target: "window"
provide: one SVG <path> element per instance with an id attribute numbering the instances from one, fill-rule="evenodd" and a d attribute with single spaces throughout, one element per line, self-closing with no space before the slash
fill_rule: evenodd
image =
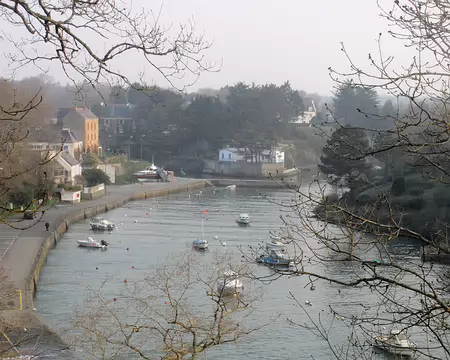
<path id="1" fill-rule="evenodd" d="M 110 124 L 110 120 L 108 119 L 104 119 L 104 125 L 105 125 L 109 126 Z"/>
<path id="2" fill-rule="evenodd" d="M 231 159 L 231 154 L 228 154 L 228 159 Z"/>
<path id="3" fill-rule="evenodd" d="M 222 153 L 221 156 L 222 159 L 224 159 L 224 155 L 226 154 Z"/>
<path id="4" fill-rule="evenodd" d="M 123 119 L 119 119 L 119 123 L 120 125 L 124 125 L 125 124 L 125 120 Z"/>

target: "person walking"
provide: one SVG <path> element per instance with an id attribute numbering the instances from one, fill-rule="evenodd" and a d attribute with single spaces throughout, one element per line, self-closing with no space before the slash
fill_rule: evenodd
<path id="1" fill-rule="evenodd" d="M 46 231 L 49 231 L 49 227 L 50 225 L 47 221 L 45 224 Z"/>

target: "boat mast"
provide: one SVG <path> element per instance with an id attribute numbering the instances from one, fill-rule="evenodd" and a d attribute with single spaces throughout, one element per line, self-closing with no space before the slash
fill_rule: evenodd
<path id="1" fill-rule="evenodd" d="M 204 241 L 204 221 L 202 218 L 202 238 Z"/>

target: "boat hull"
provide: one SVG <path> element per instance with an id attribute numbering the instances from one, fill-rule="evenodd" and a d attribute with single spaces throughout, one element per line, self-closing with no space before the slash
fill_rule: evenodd
<path id="1" fill-rule="evenodd" d="M 237 224 L 242 225 L 248 225 L 250 224 L 250 220 L 243 220 L 239 219 L 235 222 L 237 222 Z"/>
<path id="2" fill-rule="evenodd" d="M 415 351 L 413 348 L 397 346 L 385 343 L 385 342 L 376 339 L 374 343 L 374 345 L 378 348 L 396 355 L 400 355 L 409 357 L 413 355 Z"/>
<path id="3" fill-rule="evenodd" d="M 194 244 L 193 247 L 194 249 L 201 250 L 207 250 L 209 245 L 210 244 Z"/>
<path id="4" fill-rule="evenodd" d="M 223 284 L 219 284 L 217 287 L 217 290 L 218 294 L 223 295 L 233 295 L 241 293 L 242 289 L 242 284 L 234 286 L 228 285 L 223 286 Z"/>
<path id="5" fill-rule="evenodd" d="M 157 180 L 161 179 L 159 178 L 161 177 L 157 174 L 150 174 L 148 175 L 135 175 L 135 177 L 138 181 L 143 182 L 147 182 Z"/>
<path id="6" fill-rule="evenodd" d="M 289 267 L 292 263 L 292 259 L 281 259 L 270 257 L 262 257 L 258 259 L 257 258 L 257 262 L 272 266 Z"/>
<path id="7" fill-rule="evenodd" d="M 115 228 L 114 227 L 113 225 L 109 225 L 107 226 L 103 225 L 91 224 L 91 228 L 92 230 L 101 231 L 111 231 Z"/>
<path id="8" fill-rule="evenodd" d="M 87 243 L 78 241 L 78 246 L 83 248 L 100 249 L 107 249 L 107 247 L 106 245 L 92 244 Z"/>

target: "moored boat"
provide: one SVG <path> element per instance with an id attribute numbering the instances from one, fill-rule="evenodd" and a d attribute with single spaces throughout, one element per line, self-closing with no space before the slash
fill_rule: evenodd
<path id="1" fill-rule="evenodd" d="M 416 349 L 416 345 L 410 340 L 405 331 L 403 331 L 396 329 L 392 329 L 389 334 L 380 334 L 375 336 L 373 340 L 373 345 L 381 349 L 389 352 L 396 355 L 406 356 L 408 357 L 413 355 Z"/>
<path id="2" fill-rule="evenodd" d="M 236 221 L 237 224 L 242 225 L 249 225 L 250 223 L 250 216 L 246 213 L 241 213 Z"/>
<path id="3" fill-rule="evenodd" d="M 209 244 L 207 240 L 205 239 L 196 239 L 192 244 L 193 248 L 200 250 L 206 250 L 208 248 Z"/>
<path id="4" fill-rule="evenodd" d="M 192 247 L 195 249 L 200 250 L 205 250 L 209 247 L 209 243 L 208 242 L 205 238 L 204 236 L 204 232 L 203 219 L 202 220 L 202 237 L 196 240 L 192 243 Z"/>
<path id="5" fill-rule="evenodd" d="M 216 290 L 219 295 L 235 295 L 240 293 L 243 289 L 243 284 L 239 277 L 238 273 L 231 271 L 226 271 L 223 275 L 217 282 L 216 286 Z"/>
<path id="6" fill-rule="evenodd" d="M 95 217 L 97 218 L 93 218 L 90 222 L 90 225 L 92 230 L 110 231 L 114 230 L 115 226 L 115 224 L 109 221 L 108 221 L 101 217 Z"/>
<path id="7" fill-rule="evenodd" d="M 271 237 L 271 240 L 266 242 L 266 249 L 267 251 L 274 250 L 285 250 L 286 245 L 282 242 L 280 237 Z"/>
<path id="8" fill-rule="evenodd" d="M 91 248 L 100 249 L 107 249 L 107 248 L 109 244 L 104 240 L 102 240 L 99 242 L 95 240 L 91 237 L 89 237 L 85 240 L 78 240 L 77 242 L 79 247 Z"/>
<path id="9" fill-rule="evenodd" d="M 139 171 L 133 174 L 140 182 L 144 182 L 152 180 L 157 180 L 159 179 L 158 168 L 153 162 L 150 166 L 145 169 L 141 171 Z"/>
<path id="10" fill-rule="evenodd" d="M 236 189 L 236 185 L 233 184 L 228 186 L 224 189 L 231 191 L 235 190 Z"/>
<path id="11" fill-rule="evenodd" d="M 267 265 L 274 266 L 279 266 L 288 267 L 292 266 L 293 261 L 288 255 L 288 254 L 278 249 L 270 249 L 272 250 L 268 250 L 268 254 L 266 255 L 262 255 L 258 258 L 255 260 L 259 263 L 263 263 Z"/>

